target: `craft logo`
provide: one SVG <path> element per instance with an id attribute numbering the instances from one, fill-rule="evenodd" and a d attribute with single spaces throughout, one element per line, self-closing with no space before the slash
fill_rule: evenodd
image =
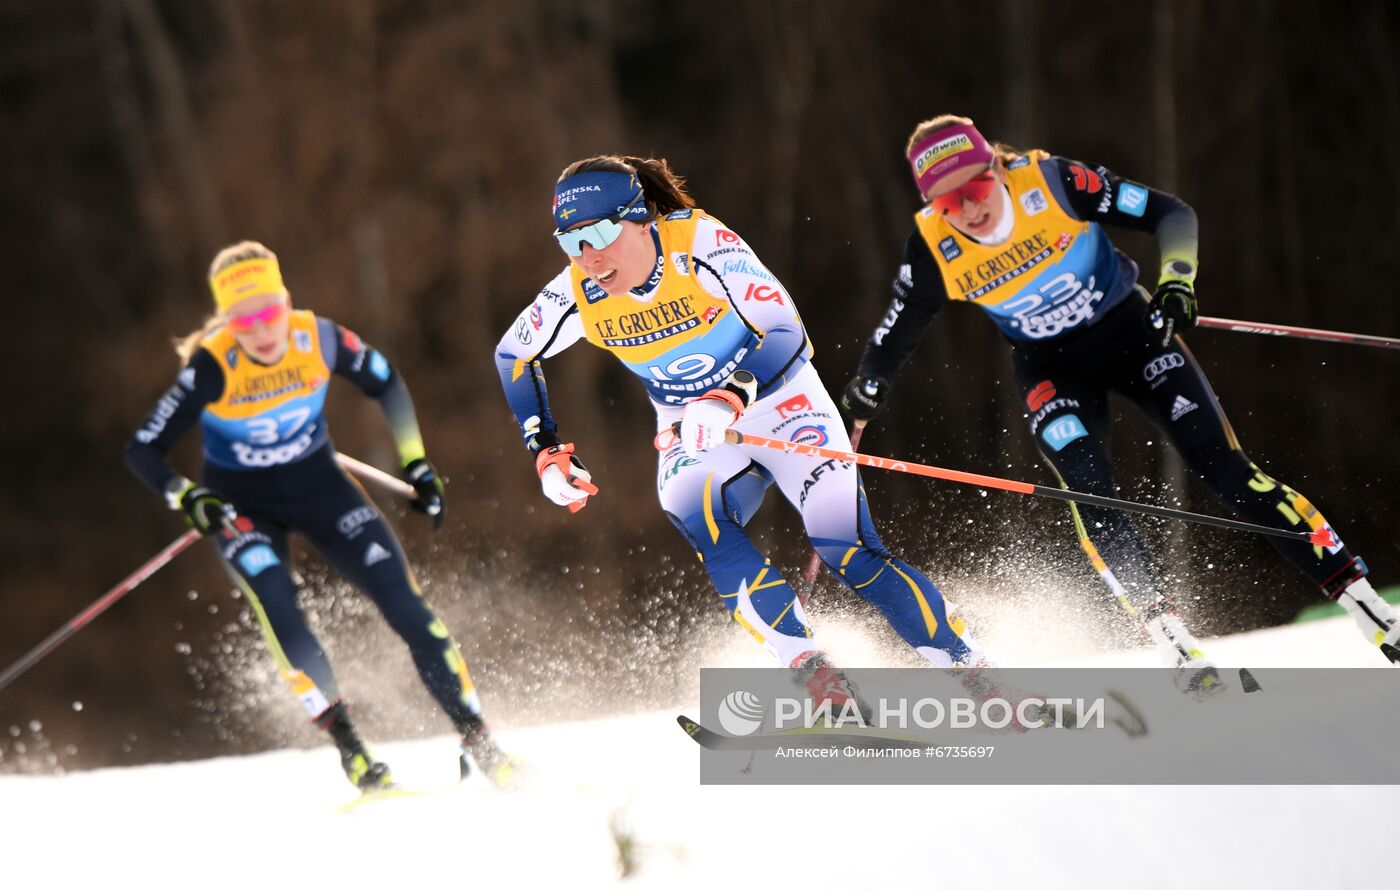
<path id="1" fill-rule="evenodd" d="M 777 406 L 776 409 L 781 419 L 788 419 L 790 416 L 802 413 L 809 413 L 814 410 L 809 399 L 805 394 L 801 394 Z"/>

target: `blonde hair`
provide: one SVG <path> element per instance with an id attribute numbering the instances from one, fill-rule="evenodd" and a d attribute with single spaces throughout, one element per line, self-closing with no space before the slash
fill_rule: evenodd
<path id="1" fill-rule="evenodd" d="M 220 271 L 244 260 L 259 258 L 277 259 L 276 255 L 262 243 L 250 239 L 226 247 L 219 251 L 211 262 L 207 276 L 211 280 Z M 188 362 L 201 341 L 224 325 L 224 319 L 221 313 L 215 312 L 206 317 L 200 327 L 172 341 L 175 350 L 184 364 Z"/>
<path id="2" fill-rule="evenodd" d="M 952 114 L 945 114 L 920 122 L 915 128 L 906 145 L 905 155 L 909 155 L 917 145 L 939 130 L 954 126 L 976 126 L 971 118 Z M 988 140 L 994 151 L 998 160 L 1003 166 L 1024 153 L 1007 144 Z"/>

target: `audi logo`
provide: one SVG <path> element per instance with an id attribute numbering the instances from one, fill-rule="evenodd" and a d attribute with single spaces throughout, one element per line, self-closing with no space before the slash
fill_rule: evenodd
<path id="1" fill-rule="evenodd" d="M 1145 381 L 1151 381 L 1171 369 L 1184 367 L 1185 361 L 1181 354 L 1173 352 L 1154 359 L 1144 367 L 1143 374 Z"/>

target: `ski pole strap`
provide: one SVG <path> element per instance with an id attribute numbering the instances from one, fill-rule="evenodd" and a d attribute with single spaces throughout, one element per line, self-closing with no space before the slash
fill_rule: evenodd
<path id="1" fill-rule="evenodd" d="M 1054 488 L 1018 481 L 881 457 L 796 443 L 744 433 L 731 429 L 726 431 L 726 444 L 760 446 L 785 452 L 853 462 L 858 465 L 940 479 L 981 487 L 1136 512 L 1163 518 L 1174 519 L 1304 542 L 1318 546 L 1335 546 L 1338 542 L 1326 527 L 1309 532 L 1280 529 L 1246 522 Z"/>
<path id="2" fill-rule="evenodd" d="M 1400 338 L 1394 338 L 1274 324 L 1203 316 L 1197 318 L 1197 327 L 1225 330 L 1237 332 L 1290 337 L 1396 349 L 1400 349 Z"/>

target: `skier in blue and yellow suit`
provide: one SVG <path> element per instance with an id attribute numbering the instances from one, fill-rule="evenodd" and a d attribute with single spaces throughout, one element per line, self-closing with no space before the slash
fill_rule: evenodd
<path id="1" fill-rule="evenodd" d="M 844 403 L 857 419 L 870 420 L 886 403 L 893 380 L 921 342 L 935 314 L 949 301 L 971 303 L 987 314 L 1010 343 L 1015 376 L 1036 445 L 1065 487 L 1091 494 L 1116 495 L 1108 449 L 1110 390 L 1131 401 L 1161 430 L 1193 471 L 1225 502 L 1250 521 L 1282 528 L 1319 529 L 1327 522 L 1306 498 L 1250 462 L 1181 333 L 1196 319 L 1197 220 L 1194 211 L 1178 198 L 1090 165 L 1036 151 L 1021 153 L 991 145 L 967 118 L 945 115 L 920 123 L 909 140 L 907 154 L 922 200 L 893 288 L 895 298 L 864 351 L 857 374 L 845 388 Z M 1198 693 L 1223 688 L 1217 671 L 1177 615 L 1165 581 L 1155 568 L 1140 535 L 1123 512 L 1094 506 L 1071 506 L 1081 544 L 1102 578 L 1174 667 L 1181 687 Z M 1270 537 L 1285 558 L 1349 611 L 1368 640 L 1394 660 L 1400 631 L 1394 611 L 1369 585 L 1366 564 L 1339 541 L 1325 548 Z M 1103 225 L 1156 234 L 1162 268 L 1151 298 L 1138 283 L 1138 266 L 1110 242 Z"/>
<path id="2" fill-rule="evenodd" d="M 245 594 L 261 623 L 269 652 L 311 719 L 334 738 L 350 781 L 363 789 L 391 785 L 388 768 L 369 753 L 351 722 L 328 661 L 299 608 L 289 559 L 288 533 L 303 535 L 335 569 L 373 600 L 390 625 L 408 645 L 423 682 L 463 737 L 462 769 L 471 756 L 493 781 L 504 782 L 513 766 L 490 737 L 462 654 L 419 590 L 392 529 L 364 493 L 339 467 L 322 412 L 331 375 L 344 376 L 381 404 L 395 437 L 407 477 L 418 493 L 413 505 L 441 525 L 444 510 L 443 485 L 426 457 L 413 406 L 403 380 L 385 358 L 351 332 L 306 310 L 292 311 L 276 257 L 260 243 L 243 241 L 220 252 L 211 265 L 210 280 L 218 313 L 179 346 L 185 365 L 125 450 L 131 470 L 201 532 L 215 538 L 221 560 Z M 202 425 L 204 446 L 203 483 L 196 483 L 173 470 L 165 457 L 180 436 L 198 421 Z"/>
<path id="3" fill-rule="evenodd" d="M 549 499 L 576 512 L 598 491 L 591 476 L 557 432 L 540 363 L 582 339 L 615 355 L 642 382 L 656 415 L 660 453 L 655 484 L 662 509 L 699 555 L 730 614 L 784 667 L 792 667 L 816 699 L 840 703 L 853 698 L 846 681 L 824 656 L 794 590 L 750 541 L 744 529 L 771 484 L 799 511 L 810 540 L 833 574 L 879 608 L 902 638 L 933 665 L 946 668 L 987 664 L 964 624 L 929 578 L 885 549 L 875 531 L 854 464 L 724 442 L 725 429 L 841 449 L 850 445 L 836 408 L 809 360 L 813 351 L 790 294 L 738 234 L 696 206 L 664 160 L 602 156 L 572 163 L 555 187 L 556 238 L 571 261 L 522 312 L 498 344 L 496 356 L 504 390 Z"/>

